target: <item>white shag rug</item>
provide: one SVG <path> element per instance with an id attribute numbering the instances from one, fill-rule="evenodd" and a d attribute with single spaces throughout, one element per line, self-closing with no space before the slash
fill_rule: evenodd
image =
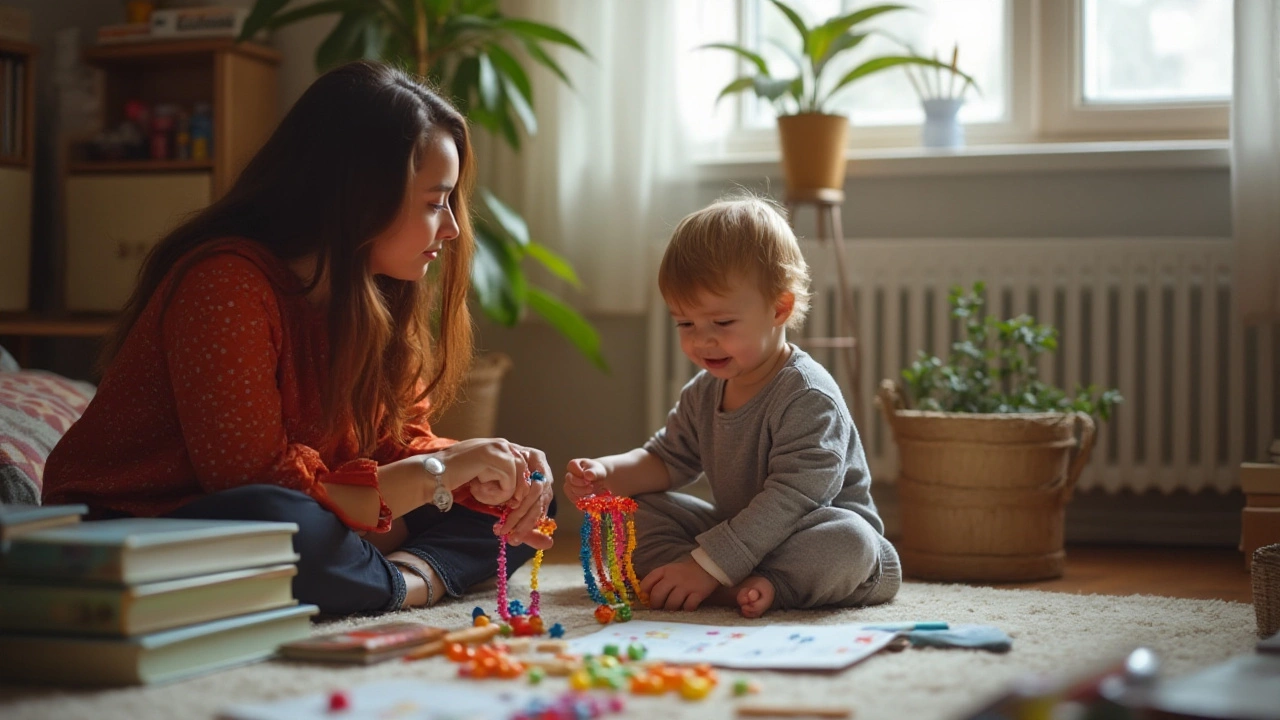
<path id="1" fill-rule="evenodd" d="M 627 717 L 671 720 L 732 718 L 737 702 L 729 693 L 733 678 L 749 677 L 764 690 L 750 701 L 773 704 L 838 705 L 854 708 L 856 720 L 961 718 L 1000 692 L 1011 680 L 1028 673 L 1049 673 L 1071 678 L 1117 661 L 1138 645 L 1152 647 L 1163 661 L 1164 676 L 1181 675 L 1251 650 L 1255 643 L 1255 618 L 1250 604 L 1144 596 L 1092 596 L 908 582 L 893 603 L 878 607 L 829 611 L 771 612 L 763 620 L 747 621 L 728 608 L 707 608 L 691 613 L 637 612 L 637 618 L 728 625 L 762 622 L 819 624 L 929 620 L 996 625 L 1014 637 L 1013 651 L 1002 655 L 970 650 L 911 649 L 897 653 L 881 653 L 837 674 L 721 671 L 721 684 L 706 701 L 686 702 L 671 694 L 658 698 L 626 696 Z M 155 718 L 213 718 L 228 703 L 267 700 L 332 690 L 395 677 L 451 680 L 456 667 L 440 657 L 411 663 L 393 661 L 368 667 L 307 665 L 273 661 L 211 674 L 166 686 L 99 691 L 0 686 L 0 716 L 7 719 L 132 720 Z M 582 585 L 581 569 L 570 565 L 546 565 L 541 574 L 543 616 L 549 623 L 561 622 L 573 638 L 599 629 Z M 472 608 L 478 605 L 493 613 L 495 598 L 490 590 L 432 608 L 316 625 L 316 633 L 389 620 L 416 620 L 445 627 L 469 626 Z M 511 596 L 528 603 L 528 567 L 512 578 Z M 544 685 L 557 691 L 566 687 L 564 679 L 549 679 Z M 505 681 L 487 680 L 494 688 Z"/>

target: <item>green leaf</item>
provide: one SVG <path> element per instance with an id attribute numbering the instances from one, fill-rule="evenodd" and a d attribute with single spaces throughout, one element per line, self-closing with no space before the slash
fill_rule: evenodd
<path id="1" fill-rule="evenodd" d="M 561 79 L 567 86 L 572 87 L 572 83 L 567 74 L 559 64 L 538 44 L 536 40 L 529 38 L 520 38 L 530 56 L 538 63 L 549 69 Z"/>
<path id="2" fill-rule="evenodd" d="M 483 107 L 492 112 L 498 112 L 500 108 L 500 88 L 497 73 L 487 53 L 480 53 L 476 55 L 479 65 L 479 75 L 478 80 L 479 96 Z"/>
<path id="3" fill-rule="evenodd" d="M 844 76 L 827 94 L 823 104 L 830 101 L 835 94 L 849 84 L 863 77 L 895 67 L 910 64 L 943 68 L 950 71 L 950 66 L 930 59 L 912 56 L 883 56 L 866 61 L 856 67 Z M 956 74 L 964 78 L 969 82 L 976 84 L 969 75 L 957 70 Z"/>
<path id="4" fill-rule="evenodd" d="M 749 61 L 755 65 L 759 72 L 766 75 L 770 74 L 766 61 L 762 56 L 747 49 L 736 45 L 725 43 L 713 43 L 700 46 L 698 49 L 721 49 L 730 51 Z"/>
<path id="5" fill-rule="evenodd" d="M 847 33 L 836 38 L 815 65 L 814 71 L 815 79 L 819 76 L 830 61 L 842 52 L 853 49 L 859 45 L 868 37 L 870 33 Z"/>
<path id="6" fill-rule="evenodd" d="M 581 289 L 582 285 L 576 273 L 568 261 L 545 246 L 532 241 L 524 248 L 528 255 L 536 260 L 556 276 L 569 283 L 576 288 Z"/>
<path id="7" fill-rule="evenodd" d="M 496 70 L 512 82 L 531 107 L 533 102 L 533 92 L 531 82 L 521 63 L 502 46 L 492 42 L 485 45 L 486 50 L 490 57 Z"/>
<path id="8" fill-rule="evenodd" d="M 315 59 L 317 70 L 323 72 L 344 63 L 362 58 L 364 46 L 363 34 L 366 26 L 373 20 L 370 16 L 356 12 L 349 12 L 344 15 L 329 35 L 325 38 L 317 49 Z"/>
<path id="9" fill-rule="evenodd" d="M 288 5 L 291 0 L 258 0 L 245 20 L 240 34 L 236 40 L 240 42 L 252 39 L 257 33 L 268 27 L 269 20 L 278 12 Z"/>
<path id="10" fill-rule="evenodd" d="M 472 91 L 477 86 L 479 79 L 479 60 L 474 56 L 461 59 L 454 72 L 450 90 L 454 101 L 460 111 L 474 122 L 478 119 L 472 109 Z"/>
<path id="11" fill-rule="evenodd" d="M 752 78 L 753 84 L 756 94 L 771 101 L 774 101 L 788 91 L 795 79 L 791 78 L 773 78 L 766 76 L 757 76 Z"/>
<path id="12" fill-rule="evenodd" d="M 601 352 L 599 335 L 589 322 L 573 309 L 558 299 L 537 287 L 530 287 L 528 293 L 529 307 L 544 318 L 565 337 L 599 369 L 608 371 L 608 365 Z"/>
<path id="13" fill-rule="evenodd" d="M 741 92 L 754 87 L 754 77 L 740 77 L 726 85 L 717 96 L 716 105 L 725 97 L 729 95 Z"/>
<path id="14" fill-rule="evenodd" d="M 590 54 L 579 41 L 563 31 L 545 24 L 523 19 L 511 18 L 503 18 L 497 21 L 498 26 L 522 38 L 535 38 L 569 47 L 590 58 Z"/>
<path id="15" fill-rule="evenodd" d="M 447 37 L 453 37 L 464 32 L 473 31 L 487 32 L 496 30 L 499 26 L 494 20 L 476 15 L 469 14 L 452 15 L 447 18 L 441 29 L 442 34 Z"/>
<path id="16" fill-rule="evenodd" d="M 507 100 L 510 107 L 519 118 L 527 134 L 532 135 L 536 134 L 538 128 L 536 115 L 526 99 L 508 76 L 503 76 L 502 80 L 505 91 L 503 97 Z"/>
<path id="17" fill-rule="evenodd" d="M 528 288 L 517 257 L 506 241 L 492 233 L 482 221 L 476 224 L 476 250 L 473 256 L 471 274 L 471 283 L 477 299 L 486 316 L 494 322 L 508 327 L 513 326 L 520 321 L 527 299 Z"/>
<path id="18" fill-rule="evenodd" d="M 799 34 L 801 38 L 801 42 L 802 52 L 807 53 L 810 42 L 810 31 L 798 14 L 791 8 L 780 0 L 771 0 L 772 4 L 781 12 L 784 14 Z"/>
<path id="19" fill-rule="evenodd" d="M 521 215 L 500 200 L 488 188 L 480 187 L 479 194 L 486 207 L 503 232 L 523 249 L 531 243 L 528 228 Z"/>
<path id="20" fill-rule="evenodd" d="M 887 4 L 865 8 L 842 16 L 835 17 L 812 29 L 807 52 L 810 58 L 816 67 L 823 57 L 827 55 L 830 45 L 839 37 L 843 35 L 857 25 L 880 14 L 909 8 L 903 5 Z"/>
<path id="21" fill-rule="evenodd" d="M 260 29 L 276 29 L 313 17 L 321 15 L 359 10 L 359 0 L 323 0 L 286 12 L 280 13 L 269 18 Z M 244 27 L 248 27 L 248 19 Z"/>

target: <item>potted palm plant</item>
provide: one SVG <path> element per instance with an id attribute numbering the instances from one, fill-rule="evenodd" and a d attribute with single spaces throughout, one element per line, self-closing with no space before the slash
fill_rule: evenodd
<path id="1" fill-rule="evenodd" d="M 1092 386 L 1069 393 L 1039 379 L 1036 358 L 1057 348 L 1057 331 L 1024 315 L 1006 321 L 983 315 L 985 286 L 978 282 L 970 291 L 954 288 L 950 294 L 951 314 L 965 331 L 945 362 L 924 352 L 903 372 L 904 389 L 889 379 L 882 382 L 877 399 L 897 444 L 900 462 L 897 486 L 901 510 L 902 536 L 899 547 L 905 573 L 922 579 L 956 581 L 1012 581 L 1058 577 L 1062 574 L 1065 507 L 1093 446 L 1096 417 L 1106 421 L 1122 398 L 1116 389 L 1101 391 Z"/>
<path id="2" fill-rule="evenodd" d="M 785 178 L 790 192 L 800 194 L 843 187 L 845 148 L 849 123 L 847 116 L 831 112 L 833 98 L 858 80 L 895 67 L 915 65 L 948 69 L 973 84 L 971 77 L 937 61 L 910 53 L 866 58 L 839 77 L 828 79 L 835 60 L 855 50 L 871 35 L 879 31 L 865 26 L 869 21 L 884 14 L 911 9 L 907 5 L 888 4 L 872 6 L 834 17 L 813 26 L 807 25 L 798 12 L 782 0 L 770 0 L 796 30 L 799 45 L 774 41 L 787 53 L 793 67 L 777 72 L 762 55 L 746 46 L 726 43 L 709 44 L 703 47 L 728 50 L 748 62 L 748 71 L 722 88 L 719 98 L 747 91 L 772 104 L 777 112 Z"/>
<path id="3" fill-rule="evenodd" d="M 588 56 L 585 47 L 569 34 L 545 24 L 504 14 L 495 0 L 320 0 L 307 4 L 293 0 L 256 0 L 240 34 L 240 40 L 317 16 L 338 15 L 337 24 L 316 49 L 315 64 L 319 72 L 356 59 L 375 59 L 397 65 L 431 81 L 448 93 L 472 124 L 500 138 L 518 152 L 524 135 L 534 135 L 538 128 L 528 67 L 530 61 L 551 71 L 562 83 L 571 84 L 567 73 L 548 51 L 548 46 L 560 46 Z M 482 185 L 477 191 L 476 246 L 471 272 L 472 296 L 488 319 L 502 326 L 515 326 L 530 310 L 542 317 L 596 366 L 607 368 L 594 327 L 569 305 L 530 280 L 526 271 L 530 261 L 577 288 L 581 283 L 569 262 L 532 238 L 522 216 Z M 436 429 L 456 437 L 492 435 L 498 384 L 511 363 L 508 358 L 492 353 L 478 358 L 459 406 L 439 421 Z"/>

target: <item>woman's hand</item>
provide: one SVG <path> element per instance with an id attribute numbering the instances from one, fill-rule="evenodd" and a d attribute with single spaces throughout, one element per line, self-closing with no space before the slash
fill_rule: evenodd
<path id="1" fill-rule="evenodd" d="M 600 461 L 593 459 L 574 459 L 568 463 L 564 485 L 566 496 L 575 501 L 585 496 L 597 493 L 602 489 L 601 484 L 607 476 L 607 469 Z"/>
<path id="2" fill-rule="evenodd" d="M 547 513 L 554 495 L 549 468 L 545 455 L 541 450 L 514 445 L 523 455 L 530 474 L 540 473 L 542 480 L 533 482 L 530 477 L 522 477 L 512 498 L 507 502 L 510 512 L 505 523 L 499 523 L 494 526 L 495 534 L 508 536 L 508 543 L 512 545 L 527 544 L 536 549 L 547 549 L 553 545 L 552 538 L 536 531 L 537 525 Z"/>
<path id="3" fill-rule="evenodd" d="M 478 438 L 458 442 L 435 453 L 445 465 L 446 469 L 443 481 L 447 490 L 453 491 L 466 485 L 474 498 L 481 503 L 495 506 L 503 504 L 513 497 L 521 483 L 527 485 L 527 480 L 523 480 L 528 472 L 526 456 L 520 447 L 499 438 Z"/>

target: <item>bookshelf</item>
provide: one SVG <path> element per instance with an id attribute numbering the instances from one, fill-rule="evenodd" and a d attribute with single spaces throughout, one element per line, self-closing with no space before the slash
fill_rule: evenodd
<path id="1" fill-rule="evenodd" d="M 0 39 L 0 312 L 18 312 L 28 309 L 30 274 L 32 188 L 35 116 L 34 90 L 36 47 L 24 42 Z"/>
<path id="2" fill-rule="evenodd" d="M 113 313 L 122 307 L 132 289 L 143 260 L 153 244 L 186 215 L 203 208 L 227 192 L 239 172 L 274 129 L 276 122 L 278 52 L 256 43 L 235 43 L 231 38 L 206 38 L 97 45 L 83 51 L 84 62 L 102 72 L 103 104 L 102 128 L 117 128 L 126 118 L 126 103 L 140 103 L 149 109 L 164 104 L 190 111 L 198 104 L 209 105 L 212 130 L 207 156 L 195 159 L 146 159 L 96 156 L 81 144 L 69 149 L 62 177 L 66 240 L 63 282 L 65 310 L 75 313 Z"/>

